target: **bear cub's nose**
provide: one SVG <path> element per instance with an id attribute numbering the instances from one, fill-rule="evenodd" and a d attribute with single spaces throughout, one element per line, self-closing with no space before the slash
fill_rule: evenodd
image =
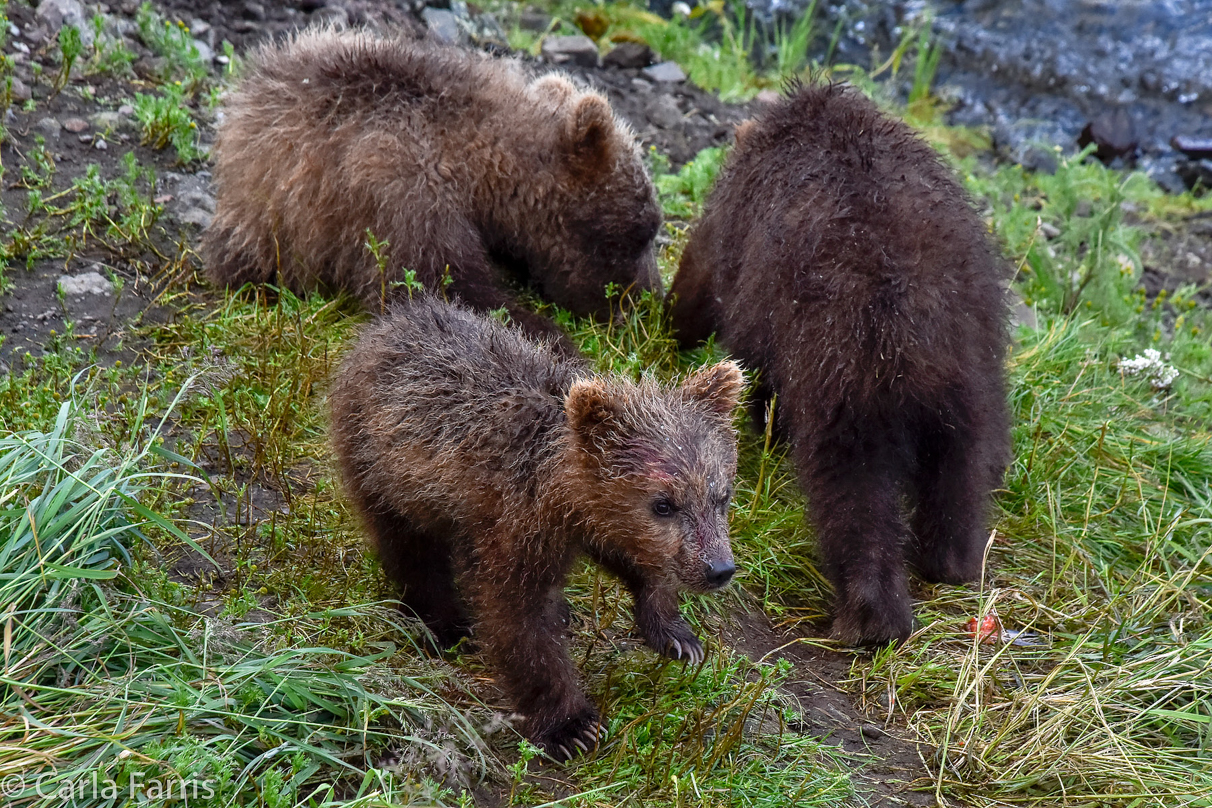
<path id="1" fill-rule="evenodd" d="M 705 576 L 707 583 L 711 586 L 716 588 L 724 586 L 731 579 L 734 574 L 736 569 L 735 564 L 731 559 L 726 561 L 714 561 L 707 563 L 705 571 Z"/>

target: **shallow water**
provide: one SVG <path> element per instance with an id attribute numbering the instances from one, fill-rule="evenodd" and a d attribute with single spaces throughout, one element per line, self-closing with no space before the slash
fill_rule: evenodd
<path id="1" fill-rule="evenodd" d="M 953 123 L 990 126 L 997 146 L 1013 159 L 1032 159 L 1030 145 L 1036 141 L 1074 151 L 1081 128 L 1094 119 L 1122 107 L 1132 121 L 1140 148 L 1138 164 L 1164 185 L 1176 190 L 1180 182 L 1172 172 L 1178 155 L 1168 143 L 1174 135 L 1212 138 L 1212 0 L 946 0 L 898 2 L 846 1 L 820 4 L 820 36 L 826 40 L 837 20 L 844 21 L 835 59 L 869 65 L 873 45 L 886 55 L 905 29 L 928 14 L 945 51 L 935 86 L 937 93 L 955 104 L 949 117 Z M 749 0 L 758 16 L 791 13 L 808 5 L 800 0 Z"/>

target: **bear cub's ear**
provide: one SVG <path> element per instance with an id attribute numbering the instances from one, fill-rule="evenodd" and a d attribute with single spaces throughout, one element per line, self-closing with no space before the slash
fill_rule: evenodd
<path id="1" fill-rule="evenodd" d="M 571 164 L 578 173 L 592 176 L 608 169 L 613 164 L 614 150 L 615 124 L 610 106 L 603 98 L 594 94 L 584 94 L 570 107 L 566 127 L 566 146 Z"/>
<path id="2" fill-rule="evenodd" d="M 690 375 L 682 384 L 682 392 L 691 399 L 706 404 L 710 410 L 722 416 L 730 416 L 739 402 L 744 386 L 744 376 L 740 367 L 735 361 L 724 361 L 712 366 L 702 368 Z"/>
<path id="3" fill-rule="evenodd" d="M 557 107 L 561 107 L 573 98 L 577 92 L 575 86 L 566 78 L 559 74 L 547 74 L 533 81 L 529 87 L 531 94 L 535 97 L 552 101 Z"/>
<path id="4" fill-rule="evenodd" d="M 575 380 L 566 396 L 564 406 L 568 424 L 575 435 L 587 441 L 591 441 L 595 435 L 608 426 L 619 414 L 619 402 L 612 394 L 603 380 L 596 378 Z"/>
<path id="5" fill-rule="evenodd" d="M 739 124 L 735 130 L 734 137 L 734 147 L 741 147 L 745 141 L 751 136 L 756 128 L 755 120 L 751 119 L 746 119 Z"/>

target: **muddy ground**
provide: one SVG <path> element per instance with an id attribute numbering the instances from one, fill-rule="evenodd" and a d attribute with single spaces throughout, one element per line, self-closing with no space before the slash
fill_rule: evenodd
<path id="1" fill-rule="evenodd" d="M 138 76 L 155 56 L 133 35 L 127 43 L 137 56 L 133 74 L 125 78 L 78 76 L 59 94 L 52 93 L 54 32 L 29 6 L 13 4 L 8 13 L 17 30 L 6 49 L 16 58 L 16 77 L 28 88 L 36 105 L 31 113 L 13 106 L 0 156 L 7 168 L 29 163 L 40 135 L 57 171 L 53 189 L 62 189 L 96 163 L 104 178 L 119 175 L 122 156 L 133 149 L 140 163 L 156 168 L 155 198 L 163 207 L 152 246 L 133 256 L 95 239 L 80 244 L 70 259 L 41 260 L 8 269 L 11 287 L 0 300 L 1 372 L 19 363 L 26 351 L 36 356 L 67 334 L 82 347 L 96 348 L 99 363 L 138 362 L 141 347 L 131 335 L 131 325 L 152 318 L 165 322 L 173 316 L 173 273 L 187 273 L 197 258 L 190 253 L 214 209 L 206 163 L 179 166 L 172 151 L 144 147 L 129 105 L 136 92 L 152 92 L 153 82 Z M 925 776 L 924 755 L 904 728 L 863 712 L 839 685 L 848 676 L 851 656 L 825 651 L 802 641 L 824 632 L 824 625 L 800 634 L 774 628 L 762 613 L 740 612 L 727 622 L 723 638 L 756 658 L 773 652 L 792 661 L 797 669 L 789 689 L 803 705 L 804 731 L 832 740 L 856 757 L 856 785 L 871 805 L 929 805 L 932 796 L 908 789 L 909 783 Z M 703 148 L 728 142 L 734 129 L 756 106 L 731 106 L 687 83 L 661 83 L 643 79 L 639 68 L 573 68 L 580 79 L 605 91 L 618 112 L 631 123 L 642 141 L 666 153 L 676 168 Z M 188 0 L 167 0 L 159 5 L 169 18 L 179 19 L 217 52 L 223 40 L 234 44 L 237 52 L 311 22 L 332 20 L 423 29 L 417 17 L 401 3 L 349 0 L 344 5 L 316 0 L 278 3 L 230 0 L 195 3 Z M 1200 218 L 1179 229 L 1153 232 L 1145 246 L 1147 286 L 1153 291 L 1188 282 L 1206 285 L 1212 273 L 1212 220 Z M 27 193 L 11 171 L 0 197 L 9 220 L 7 230 L 21 224 Z M 117 19 L 133 19 L 138 3 L 124 0 L 100 9 Z M 281 506 L 283 496 L 267 482 L 257 498 L 267 511 Z M 203 145 L 213 140 L 214 115 L 197 109 Z M 59 295 L 58 282 L 67 275 L 84 283 L 80 292 Z M 142 265 L 175 267 L 166 276 L 146 277 L 137 268 Z M 190 294 L 212 303 L 220 299 L 217 290 L 192 290 Z"/>

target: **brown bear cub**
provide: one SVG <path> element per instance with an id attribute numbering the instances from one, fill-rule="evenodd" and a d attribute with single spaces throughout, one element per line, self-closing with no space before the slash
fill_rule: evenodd
<path id="1" fill-rule="evenodd" d="M 577 91 L 565 76 L 549 75 L 529 82 L 519 63 L 435 44 L 356 31 L 309 30 L 282 44 L 264 46 L 249 57 L 247 74 L 226 104 L 214 151 L 217 212 L 202 241 L 203 256 L 212 280 L 229 286 L 275 282 L 298 292 L 318 287 L 347 290 L 377 314 L 386 299 L 400 296 L 407 272 L 431 290 L 449 282 L 448 292 L 479 311 L 504 309 L 531 334 L 559 336 L 555 324 L 521 307 L 511 284 L 527 283 L 545 299 L 582 315 L 607 312 L 606 284 L 638 290 L 661 290 L 652 244 L 662 216 L 633 135 L 599 94 Z M 385 272 L 367 246 L 367 229 L 384 242 Z"/>
<path id="2" fill-rule="evenodd" d="M 402 600 L 427 624 L 443 647 L 471 631 L 524 720 L 527 736 L 559 759 L 593 746 L 600 735 L 599 714 L 580 687 L 562 637 L 568 609 L 562 591 L 569 565 L 581 551 L 621 579 L 634 595 L 636 627 L 652 649 L 672 658 L 701 662 L 704 649 L 678 611 L 677 590 L 708 592 L 725 586 L 735 571 L 728 535 L 727 516 L 736 464 L 736 437 L 730 421 L 744 382 L 738 367 L 730 361 L 703 369 L 673 388 L 598 376 L 497 321 L 427 296 L 396 307 L 366 331 L 341 370 L 330 398 L 334 441 L 346 490 L 390 579 L 402 588 Z"/>
<path id="3" fill-rule="evenodd" d="M 834 635 L 849 643 L 877 644 L 908 638 L 914 625 L 905 562 L 929 582 L 975 581 L 981 573 L 988 506 L 1009 458 L 1009 428 L 1004 373 L 1007 336 L 1006 265 L 962 188 L 935 152 L 906 125 L 885 115 L 858 91 L 838 85 L 798 86 L 757 119 L 744 124 L 700 220 L 692 232 L 671 290 L 674 326 L 682 345 L 692 345 L 714 333 L 742 363 L 760 371 L 757 410 L 777 394 L 774 429 L 788 439 L 819 539 L 824 569 L 836 592 Z"/>

